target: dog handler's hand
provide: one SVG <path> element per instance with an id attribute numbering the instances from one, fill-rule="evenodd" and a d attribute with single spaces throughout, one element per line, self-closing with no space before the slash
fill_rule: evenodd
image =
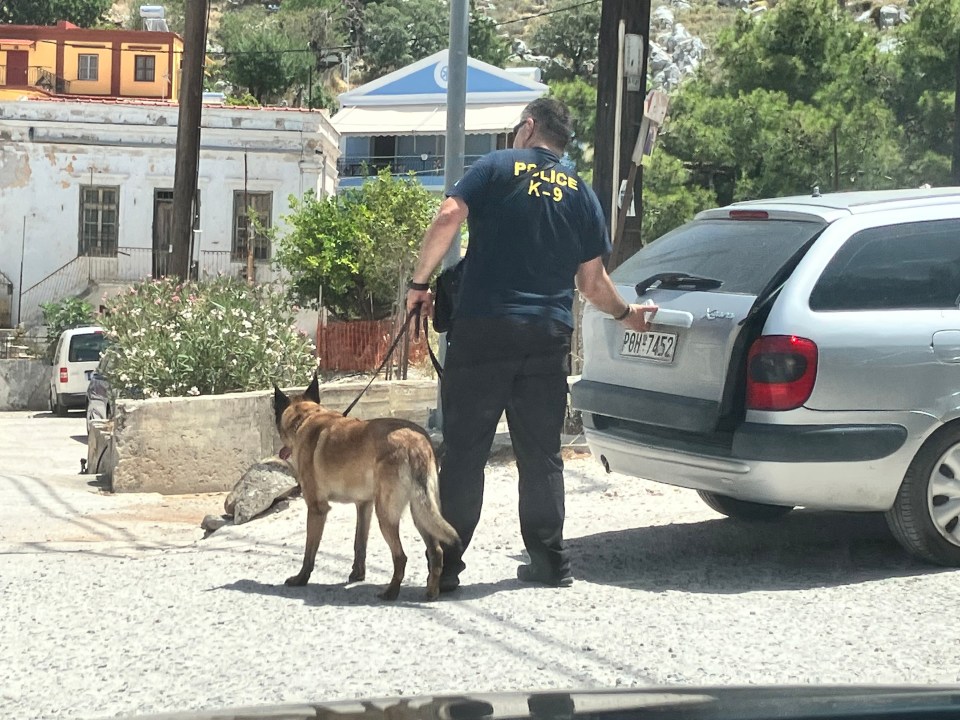
<path id="1" fill-rule="evenodd" d="M 429 289 L 421 291 L 417 290 L 409 289 L 406 298 L 406 305 L 408 314 L 419 305 L 421 319 L 426 323 L 433 315 L 433 306 L 432 293 Z"/>
<path id="2" fill-rule="evenodd" d="M 622 322 L 632 330 L 639 332 L 644 332 L 649 329 L 651 319 L 658 310 L 658 306 L 650 305 L 630 304 L 627 316 L 623 318 Z"/>

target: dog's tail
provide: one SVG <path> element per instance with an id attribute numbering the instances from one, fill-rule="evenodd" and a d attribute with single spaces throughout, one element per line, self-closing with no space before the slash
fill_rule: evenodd
<path id="1" fill-rule="evenodd" d="M 442 516 L 440 507 L 437 462 L 431 446 L 428 445 L 423 451 L 410 453 L 410 468 L 413 484 L 410 508 L 415 525 L 421 530 L 448 546 L 459 546 L 461 541 L 456 531 Z"/>

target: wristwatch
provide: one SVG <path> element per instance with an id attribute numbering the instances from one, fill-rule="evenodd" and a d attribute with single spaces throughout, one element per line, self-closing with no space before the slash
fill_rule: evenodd
<path id="1" fill-rule="evenodd" d="M 631 308 L 630 304 L 627 304 L 626 308 L 620 315 L 614 316 L 613 320 L 619 321 L 623 320 L 629 315 Z"/>
<path id="2" fill-rule="evenodd" d="M 429 290 L 429 283 L 419 283 L 412 280 L 408 282 L 408 289 L 419 291 L 425 291 Z"/>

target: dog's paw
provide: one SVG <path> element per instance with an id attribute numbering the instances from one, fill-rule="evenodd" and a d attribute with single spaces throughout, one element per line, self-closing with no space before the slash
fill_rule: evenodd
<path id="1" fill-rule="evenodd" d="M 297 575 L 290 577 L 285 580 L 285 585 L 295 587 L 305 586 L 308 582 L 309 576 Z"/>
<path id="2" fill-rule="evenodd" d="M 365 569 L 354 569 L 349 576 L 348 581 L 350 583 L 363 581 L 365 578 Z"/>
<path id="3" fill-rule="evenodd" d="M 434 590 L 432 589 L 428 589 L 425 594 L 425 601 L 434 601 L 438 599 L 440 594 L 438 589 Z"/>
<path id="4" fill-rule="evenodd" d="M 382 600 L 389 601 L 393 601 L 397 599 L 399 594 L 399 586 L 393 586 L 392 584 L 377 596 Z"/>

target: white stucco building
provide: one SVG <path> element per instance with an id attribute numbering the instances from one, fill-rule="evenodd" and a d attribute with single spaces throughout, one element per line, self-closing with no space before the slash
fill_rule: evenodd
<path id="1" fill-rule="evenodd" d="M 169 258 L 178 109 L 174 103 L 50 98 L 0 103 L 0 272 L 12 280 L 12 320 L 33 323 L 38 319 L 40 303 L 146 277 L 165 275 Z M 289 210 L 289 195 L 300 197 L 312 189 L 322 196 L 335 192 L 339 136 L 325 112 L 277 108 L 241 108 L 209 105 L 203 109 L 199 174 L 199 209 L 192 257 L 199 276 L 219 273 L 242 275 L 246 270 L 248 218 L 247 209 L 253 207 L 262 225 L 275 226 Z M 269 263 L 273 251 L 266 237 L 256 236 L 254 241 L 257 279 L 271 278 Z"/>

